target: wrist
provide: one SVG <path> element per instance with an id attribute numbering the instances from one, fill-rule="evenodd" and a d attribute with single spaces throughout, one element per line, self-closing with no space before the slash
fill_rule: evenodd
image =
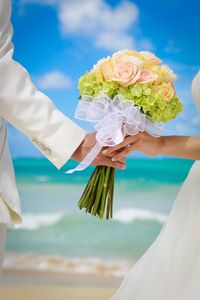
<path id="1" fill-rule="evenodd" d="M 81 151 L 84 141 L 84 139 L 74 152 L 71 157 L 73 160 L 79 162 L 80 161 Z"/>
<path id="2" fill-rule="evenodd" d="M 166 137 L 165 136 L 162 136 L 158 137 L 158 148 L 157 155 L 166 155 L 166 147 L 167 149 L 166 143 L 167 145 L 166 141 Z"/>

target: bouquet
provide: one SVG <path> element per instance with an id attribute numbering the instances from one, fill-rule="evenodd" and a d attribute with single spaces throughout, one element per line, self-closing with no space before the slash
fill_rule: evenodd
<path id="1" fill-rule="evenodd" d="M 176 76 L 170 68 L 166 65 L 162 65 L 160 59 L 150 52 L 144 51 L 139 52 L 132 50 L 123 50 L 113 54 L 112 57 L 108 57 L 101 60 L 95 65 L 91 71 L 87 72 L 80 78 L 79 82 L 80 100 L 76 110 L 75 117 L 79 119 L 94 123 L 97 143 L 91 151 L 75 169 L 67 172 L 68 173 L 85 169 L 94 159 L 99 153 L 103 147 L 116 145 L 122 142 L 126 135 L 134 135 L 141 131 L 145 131 L 154 136 L 160 136 L 162 128 L 162 123 L 166 123 L 176 117 L 182 111 L 183 106 L 177 97 L 173 85 Z M 102 219 L 106 209 L 106 220 L 113 216 L 114 168 L 98 166 L 94 171 L 78 203 L 79 208 L 85 210 L 93 215 Z"/>

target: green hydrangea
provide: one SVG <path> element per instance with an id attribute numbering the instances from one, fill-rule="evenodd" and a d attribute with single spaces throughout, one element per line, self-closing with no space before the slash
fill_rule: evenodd
<path id="1" fill-rule="evenodd" d="M 79 79 L 79 89 L 81 97 L 82 95 L 86 95 L 95 96 L 100 92 L 101 92 L 101 87 L 100 83 L 97 79 L 97 77 L 95 73 L 90 73 L 88 72 Z"/>
<path id="2" fill-rule="evenodd" d="M 106 94 L 112 99 L 113 99 L 115 95 L 117 95 L 119 87 L 119 86 L 116 82 L 112 81 L 100 81 L 95 73 L 87 73 L 81 77 L 79 81 L 79 86 L 80 95 L 86 95 L 95 96 L 99 93 L 102 92 Z"/>
<path id="3" fill-rule="evenodd" d="M 158 122 L 162 122 L 166 123 L 171 120 L 175 118 L 183 109 L 183 105 L 182 104 L 176 96 L 173 97 L 170 102 L 166 102 L 162 97 L 151 88 L 151 85 L 147 84 L 135 84 L 127 88 L 120 88 L 118 92 L 118 94 L 124 95 L 123 96 L 127 99 L 128 99 L 132 101 L 134 105 L 141 107 L 143 112 L 149 116 L 153 121 Z"/>
<path id="4" fill-rule="evenodd" d="M 132 101 L 134 105 L 141 107 L 142 111 L 152 119 L 152 121 L 161 122 L 165 123 L 175 118 L 182 110 L 183 106 L 179 100 L 175 95 L 168 103 L 152 88 L 151 84 L 135 84 L 129 87 L 124 88 L 117 83 L 113 81 L 102 81 L 98 78 L 97 74 L 92 72 L 88 72 L 81 77 L 79 81 L 79 85 L 80 95 L 86 95 L 95 96 L 99 93 L 102 92 L 108 95 L 112 100 L 116 94 L 123 95 L 125 99 L 128 99 Z"/>

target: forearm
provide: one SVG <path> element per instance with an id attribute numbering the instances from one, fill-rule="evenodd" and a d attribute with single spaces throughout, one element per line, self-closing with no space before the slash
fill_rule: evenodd
<path id="1" fill-rule="evenodd" d="M 166 136 L 161 138 L 162 140 L 162 145 L 158 154 L 183 158 L 196 160 L 200 160 L 200 136 Z"/>

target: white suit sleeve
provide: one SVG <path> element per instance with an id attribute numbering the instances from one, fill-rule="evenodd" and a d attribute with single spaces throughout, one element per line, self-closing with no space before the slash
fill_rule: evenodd
<path id="1" fill-rule="evenodd" d="M 57 109 L 49 98 L 38 90 L 32 82 L 28 73 L 20 64 L 13 60 L 12 27 L 10 22 L 11 6 L 10 0 L 1 0 L 0 3 L 0 116 L 2 117 L 25 134 L 46 157 L 58 168 L 62 167 L 81 143 L 85 136 L 85 131 L 71 120 L 67 118 L 64 114 Z"/>

